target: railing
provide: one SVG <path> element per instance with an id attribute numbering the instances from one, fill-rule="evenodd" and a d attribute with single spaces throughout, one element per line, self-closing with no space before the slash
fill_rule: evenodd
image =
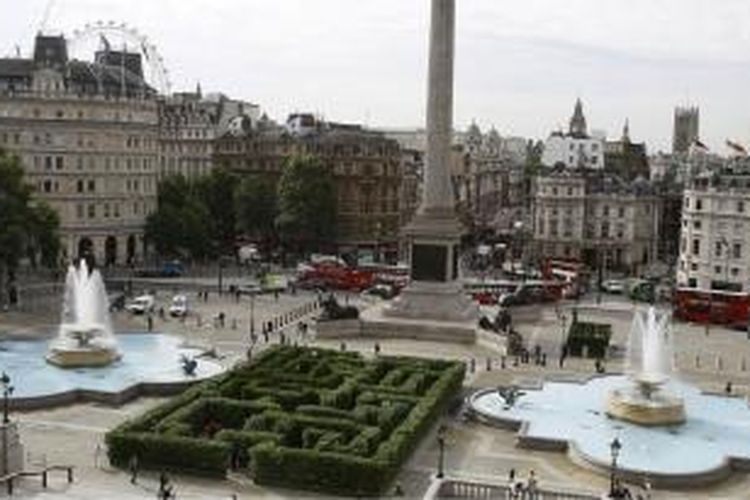
<path id="1" fill-rule="evenodd" d="M 434 495 L 426 495 L 425 498 L 459 498 L 537 500 L 599 500 L 602 496 L 587 493 L 557 490 L 545 488 L 538 488 L 533 492 L 526 490 L 517 492 L 508 485 L 491 484 L 457 479 L 446 479 L 441 482 Z"/>
<path id="2" fill-rule="evenodd" d="M 15 481 L 20 478 L 24 477 L 37 476 L 41 477 L 42 487 L 46 489 L 48 485 L 48 476 L 51 471 L 67 471 L 67 482 L 72 484 L 74 466 L 64 465 L 55 465 L 35 471 L 25 471 L 8 474 L 4 476 L 0 476 L 0 484 L 5 483 L 6 487 L 6 491 L 8 495 L 12 495 L 14 491 Z"/>

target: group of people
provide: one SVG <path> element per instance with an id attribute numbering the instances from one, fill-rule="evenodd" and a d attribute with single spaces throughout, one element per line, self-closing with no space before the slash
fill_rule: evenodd
<path id="1" fill-rule="evenodd" d="M 524 481 L 517 476 L 515 468 L 509 471 L 508 485 L 509 497 L 511 499 L 533 499 L 537 497 L 539 493 L 538 483 L 538 479 L 534 470 L 530 470 L 527 479 Z"/>

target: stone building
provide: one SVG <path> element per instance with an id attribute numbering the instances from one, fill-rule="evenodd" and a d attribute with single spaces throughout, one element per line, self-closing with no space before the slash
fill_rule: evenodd
<path id="1" fill-rule="evenodd" d="M 623 130 L 621 138 L 615 141 L 605 141 L 604 166 L 605 172 L 613 174 L 628 180 L 634 180 L 639 177 L 649 179 L 650 173 L 648 156 L 645 143 L 635 143 L 631 141 L 628 122 L 626 121 Z"/>
<path id="2" fill-rule="evenodd" d="M 721 173 L 698 176 L 690 180 L 683 197 L 681 238 L 677 275 L 678 285 L 696 288 L 750 292 L 750 163 L 746 160 L 731 162 Z"/>
<path id="3" fill-rule="evenodd" d="M 23 164 L 27 180 L 35 189 L 35 195 L 49 203 L 60 215 L 63 259 L 91 252 L 101 264 L 123 264 L 140 260 L 144 253 L 143 231 L 146 216 L 156 209 L 156 190 L 158 146 L 158 124 L 156 92 L 145 83 L 139 54 L 107 50 L 96 52 L 94 62 L 69 60 L 66 40 L 61 36 L 40 36 L 36 37 L 33 58 L 0 59 L 0 146 L 19 156 Z"/>
<path id="4" fill-rule="evenodd" d="M 699 123 L 700 115 L 698 107 L 676 107 L 674 113 L 673 145 L 672 150 L 672 154 L 685 154 L 689 152 L 692 145 L 699 140 Z"/>
<path id="5" fill-rule="evenodd" d="M 259 106 L 245 102 L 231 99 L 222 94 L 203 95 L 199 84 L 194 92 L 182 92 L 159 98 L 159 138 L 160 146 L 158 178 L 176 174 L 191 178 L 206 175 L 212 167 L 215 139 L 228 132 L 241 135 L 248 131 L 260 118 Z"/>
<path id="6" fill-rule="evenodd" d="M 588 135 L 587 124 L 583 111 L 583 106 L 579 98 L 576 102 L 573 116 L 571 117 L 567 134 L 560 131 L 553 132 L 546 141 L 542 158 L 543 165 L 550 167 L 563 166 L 570 169 L 605 169 L 605 158 L 604 153 L 605 146 L 603 137 Z"/>
<path id="7" fill-rule="evenodd" d="M 395 256 L 398 249 L 398 235 L 403 216 L 400 206 L 400 194 L 404 188 L 402 184 L 402 152 L 397 142 L 387 138 L 381 133 L 367 130 L 358 125 L 325 122 L 309 114 L 296 114 L 290 116 L 284 128 L 263 121 L 243 135 L 226 134 L 217 140 L 215 146 L 215 163 L 243 175 L 263 175 L 278 180 L 285 162 L 290 156 L 306 154 L 317 156 L 333 171 L 338 199 L 338 251 L 344 252 L 367 248 Z"/>
<path id="8" fill-rule="evenodd" d="M 536 256 L 540 258 L 561 258 L 579 260 L 591 267 L 634 273 L 639 273 L 656 260 L 659 235 L 659 197 L 655 194 L 651 185 L 643 179 L 629 182 L 613 176 L 596 173 L 576 173 L 564 170 L 560 170 L 535 178 L 536 189 L 533 204 L 533 237 Z"/>

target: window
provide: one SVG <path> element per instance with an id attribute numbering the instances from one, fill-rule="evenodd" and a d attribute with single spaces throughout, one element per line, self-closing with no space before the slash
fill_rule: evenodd
<path id="1" fill-rule="evenodd" d="M 43 190 L 46 194 L 47 193 L 51 192 L 52 188 L 52 182 L 49 180 L 45 180 L 43 184 Z"/>
<path id="2" fill-rule="evenodd" d="M 700 220 L 695 220 L 693 224 L 694 229 L 699 230 L 702 228 L 702 224 Z"/>
<path id="3" fill-rule="evenodd" d="M 690 208 L 690 199 L 689 197 L 685 197 L 684 200 L 684 207 L 686 208 Z"/>
<path id="4" fill-rule="evenodd" d="M 700 199 L 696 199 L 696 208 L 695 206 L 696 211 L 698 211 L 702 210 L 703 202 L 702 204 L 702 199 L 698 198 Z"/>
<path id="5" fill-rule="evenodd" d="M 616 237 L 619 239 L 623 239 L 625 234 L 625 225 L 620 223 L 621 224 L 617 224 L 617 229 L 616 227 L 617 232 Z"/>
<path id="6" fill-rule="evenodd" d="M 83 180 L 78 180 L 77 183 L 77 192 L 82 193 L 84 190 L 84 184 Z"/>
<path id="7" fill-rule="evenodd" d="M 731 270 L 731 273 L 733 277 L 735 277 L 739 275 L 739 269 L 735 267 L 734 266 Z"/>
<path id="8" fill-rule="evenodd" d="M 688 287 L 692 288 L 696 288 L 697 286 L 697 279 L 695 278 L 689 278 L 688 281 Z"/>
<path id="9" fill-rule="evenodd" d="M 104 206 L 104 216 L 105 218 L 109 218 L 110 216 L 110 205 L 107 203 L 105 203 Z"/>
<path id="10" fill-rule="evenodd" d="M 114 216 L 115 218 L 119 218 L 120 217 L 120 213 L 119 204 L 115 204 L 114 207 Z"/>
<path id="11" fill-rule="evenodd" d="M 691 271 L 698 271 L 698 264 L 696 263 L 692 263 L 691 266 Z"/>
<path id="12" fill-rule="evenodd" d="M 605 205 L 602 210 L 602 214 L 604 217 L 608 217 L 610 213 L 610 207 L 607 205 Z"/>
<path id="13" fill-rule="evenodd" d="M 568 196 L 572 196 L 573 194 L 573 189 L 572 187 L 568 187 L 567 192 Z"/>
<path id="14" fill-rule="evenodd" d="M 714 266 L 714 270 L 715 274 L 720 274 L 722 270 L 721 266 Z"/>
<path id="15" fill-rule="evenodd" d="M 53 161 L 52 157 L 48 156 L 46 156 L 45 159 L 45 169 L 50 170 L 52 169 L 52 165 Z"/>
<path id="16" fill-rule="evenodd" d="M 737 203 L 737 212 L 742 213 L 744 213 L 744 201 L 740 200 Z"/>
<path id="17" fill-rule="evenodd" d="M 714 256 L 717 257 L 721 257 L 722 253 L 723 242 L 721 241 L 717 241 L 715 244 L 715 251 Z"/>
<path id="18" fill-rule="evenodd" d="M 62 156 L 58 156 L 57 158 L 56 156 L 56 169 L 58 170 L 62 170 L 64 165 L 64 160 Z"/>
<path id="19" fill-rule="evenodd" d="M 78 219 L 82 219 L 84 215 L 84 208 L 82 204 L 77 204 L 76 207 L 76 214 Z"/>
<path id="20" fill-rule="evenodd" d="M 618 212 L 618 217 L 620 218 L 624 218 L 625 216 L 625 208 L 623 207 L 619 207 Z"/>
<path id="21" fill-rule="evenodd" d="M 87 184 L 88 187 L 88 191 L 91 192 L 95 191 L 95 180 L 89 180 Z"/>
<path id="22" fill-rule="evenodd" d="M 89 204 L 88 207 L 88 218 L 95 218 L 96 214 L 96 206 L 93 204 Z"/>
<path id="23" fill-rule="evenodd" d="M 608 221 L 606 221 L 602 223 L 601 228 L 601 238 L 605 239 L 610 237 L 610 225 Z"/>
<path id="24" fill-rule="evenodd" d="M 733 244 L 732 253 L 732 257 L 735 259 L 740 259 L 742 256 L 742 251 L 741 244 L 739 243 L 735 243 Z"/>
<path id="25" fill-rule="evenodd" d="M 558 220 L 556 219 L 551 219 L 550 222 L 550 229 L 549 227 L 550 236 L 555 237 L 559 236 L 558 235 Z"/>
<path id="26" fill-rule="evenodd" d="M 692 254 L 696 256 L 700 255 L 700 240 L 698 239 L 693 239 L 692 244 Z"/>

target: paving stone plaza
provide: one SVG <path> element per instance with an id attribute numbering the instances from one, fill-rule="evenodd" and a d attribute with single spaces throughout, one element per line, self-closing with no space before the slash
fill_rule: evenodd
<path id="1" fill-rule="evenodd" d="M 63 474 L 50 476 L 48 488 L 43 489 L 38 478 L 28 478 L 19 483 L 15 495 L 19 498 L 145 498 L 154 496 L 158 487 L 158 473 L 144 472 L 136 484 L 131 484 L 128 472 L 113 468 L 107 463 L 103 437 L 108 430 L 163 402 L 163 398 L 145 397 L 114 407 L 92 402 L 12 414 L 20 423 L 21 439 L 25 446 L 27 465 L 62 464 L 75 466 L 74 482 L 68 485 Z M 469 345 L 398 340 L 378 340 L 381 353 L 462 360 L 467 363 L 466 390 L 514 384 L 532 384 L 545 379 L 590 377 L 594 370 L 593 360 L 568 358 L 561 369 L 558 362 L 563 316 L 569 316 L 577 306 L 579 318 L 610 322 L 613 326 L 613 344 L 624 348 L 630 327 L 634 304 L 607 298 L 598 306 L 594 300 L 540 308 L 537 320 L 515 325 L 530 346 L 538 344 L 549 357 L 545 367 L 522 363 L 515 367 L 511 357 L 502 362 L 500 342 L 494 345 L 488 339 Z M 511 468 L 522 477 L 534 470 L 542 487 L 581 493 L 600 494 L 607 489 L 609 478 L 573 464 L 563 453 L 517 449 L 515 433 L 464 419 L 456 408 L 440 419 L 446 427 L 445 462 L 447 476 L 503 485 Z M 750 378 L 743 359 L 750 359 L 750 344 L 745 333 L 714 327 L 707 333 L 703 325 L 673 324 L 678 376 L 708 391 L 722 392 L 731 380 L 733 393 L 744 398 L 750 394 Z M 191 298 L 192 314 L 186 321 L 156 317 L 153 330 L 179 335 L 189 343 L 216 349 L 223 364 L 230 366 L 247 355 L 250 298 L 210 294 L 207 303 Z M 179 498 L 271 498 L 298 498 L 302 493 L 255 486 L 246 477 L 230 475 L 225 481 L 185 476 L 172 477 Z M 421 497 L 427 490 L 437 467 L 438 447 L 434 430 L 424 438 L 397 480 L 408 497 Z M 737 472 L 724 482 L 694 490 L 653 490 L 652 498 L 743 498 L 750 489 L 750 476 Z M 254 317 L 258 325 L 317 298 L 315 294 L 301 291 L 295 294 L 262 295 L 255 298 Z M 312 325 L 307 336 L 298 338 L 296 323 L 291 323 L 271 334 L 267 345 L 261 337 L 256 352 L 279 342 L 282 331 L 290 342 L 340 349 L 342 340 L 316 340 L 314 322 L 310 316 L 303 318 Z M 56 313 L 48 316 L 13 314 L 3 324 L 3 332 L 32 336 L 56 323 Z M 147 330 L 144 318 L 123 312 L 114 315 L 117 331 Z M 344 347 L 374 357 L 375 340 L 347 339 Z M 622 371 L 622 359 L 607 360 L 606 372 Z M 210 320 L 222 312 L 226 315 L 224 328 Z M 340 296 L 340 300 L 365 305 L 358 296 Z M 156 295 L 162 300 L 169 300 L 170 291 L 164 289 Z M 24 380 L 14 380 L 18 387 Z"/>

